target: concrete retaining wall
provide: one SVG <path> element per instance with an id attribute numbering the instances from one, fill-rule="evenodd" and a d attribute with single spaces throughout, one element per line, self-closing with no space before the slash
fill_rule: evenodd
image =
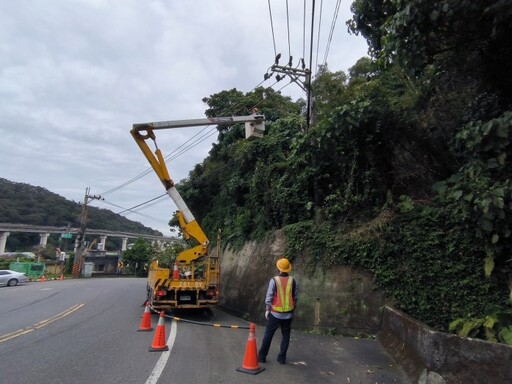
<path id="1" fill-rule="evenodd" d="M 386 302 L 383 294 L 375 289 L 372 273 L 350 266 L 334 266 L 327 270 L 296 261 L 293 264 L 292 274 L 299 283 L 299 301 L 294 322 L 295 328 L 347 335 L 374 335 L 380 327 L 382 308 Z M 282 256 L 285 249 L 285 239 L 282 231 L 277 231 L 263 242 L 247 242 L 241 250 L 236 252 L 228 249 L 223 252 L 221 259 L 221 304 L 228 308 L 236 309 L 237 314 L 257 323 L 264 324 L 264 299 L 269 280 L 277 273 L 276 262 Z"/>
<path id="2" fill-rule="evenodd" d="M 414 384 L 512 384 L 512 346 L 490 343 L 475 339 L 461 338 L 455 335 L 435 331 L 425 325 L 401 312 L 388 306 L 383 294 L 376 290 L 372 282 L 372 276 L 369 272 L 349 266 L 337 266 L 324 270 L 304 263 L 294 262 L 292 274 L 298 279 L 300 286 L 299 303 L 294 324 L 294 328 L 334 332 L 345 335 L 374 334 L 380 329 L 377 335 L 380 342 L 403 369 Z M 221 257 L 221 304 L 229 309 L 235 309 L 235 313 L 259 324 L 264 324 L 264 299 L 268 281 L 276 272 L 275 264 L 285 250 L 285 238 L 280 230 L 261 243 L 247 242 L 241 251 L 225 250 Z"/>
<path id="3" fill-rule="evenodd" d="M 386 306 L 384 309 L 382 327 L 378 335 L 378 339 L 383 345 L 391 356 L 400 364 L 413 383 L 424 384 L 512 384 L 512 346 L 487 342 L 478 339 L 462 338 L 455 335 L 435 331 L 424 324 L 393 308 Z"/>

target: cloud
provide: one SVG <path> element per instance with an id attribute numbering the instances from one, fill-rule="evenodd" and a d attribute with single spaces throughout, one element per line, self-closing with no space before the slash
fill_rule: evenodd
<path id="1" fill-rule="evenodd" d="M 82 201 L 86 186 L 95 195 L 115 188 L 147 170 L 148 164 L 129 133 L 133 123 L 203 117 L 206 108 L 201 99 L 233 87 L 247 93 L 263 80 L 263 75 L 274 60 L 275 53 L 267 1 L 211 0 L 184 1 L 138 0 L 111 1 L 103 0 L 27 0 L 0 2 L 0 131 L 2 146 L 0 153 L 0 177 L 44 187 L 71 200 Z M 295 62 L 309 52 L 310 8 L 306 12 L 307 23 L 304 35 L 303 2 L 289 2 L 290 46 L 288 40 L 285 2 L 272 2 L 275 48 L 287 59 L 291 50 Z M 347 3 L 343 2 L 330 45 L 328 63 L 331 70 L 346 70 L 367 52 L 363 38 L 347 35 L 344 23 L 350 16 Z M 108 202 L 127 208 L 137 205 L 165 192 L 156 176 L 150 171 L 146 176 L 108 195 Z M 189 171 L 207 155 L 216 134 L 176 158 L 169 165 L 171 176 L 177 181 L 187 177 Z M 175 208 L 169 199 L 140 212 L 156 220 L 132 214 L 128 217 L 169 234 L 166 224 Z M 204 129 L 198 127 L 161 132 L 158 137 L 160 147 L 167 156 Z M 326 2 L 323 7 L 318 53 L 314 50 L 314 64 L 323 60 L 334 10 L 334 2 Z M 303 96 L 302 91 L 293 83 L 282 90 L 284 94 L 297 98 Z M 105 204 L 116 213 L 122 210 Z M 275 90 L 287 84 L 280 82 Z"/>

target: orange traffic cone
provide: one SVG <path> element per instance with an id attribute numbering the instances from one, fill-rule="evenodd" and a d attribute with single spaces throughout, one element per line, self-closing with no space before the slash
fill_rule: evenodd
<path id="1" fill-rule="evenodd" d="M 257 355 L 257 348 L 255 334 L 255 324 L 251 322 L 250 326 L 250 330 L 243 362 L 242 367 L 235 369 L 240 372 L 256 375 L 266 369 L 265 368 L 259 367 Z"/>
<path id="2" fill-rule="evenodd" d="M 140 326 L 138 330 L 140 332 L 148 332 L 154 330 L 151 326 L 151 315 L 148 304 L 146 304 L 145 307 Z"/>
<path id="3" fill-rule="evenodd" d="M 64 276 L 62 273 L 59 278 L 59 280 L 62 280 L 60 281 L 64 280 Z"/>
<path id="4" fill-rule="evenodd" d="M 41 280 L 41 282 L 46 282 L 46 279 L 44 275 L 42 275 Z"/>
<path id="5" fill-rule="evenodd" d="M 173 279 L 175 280 L 179 280 L 180 276 L 180 275 L 176 261 L 174 264 L 173 275 Z"/>
<path id="6" fill-rule="evenodd" d="M 149 349 L 150 352 L 168 351 L 169 349 L 166 344 L 165 329 L 165 320 L 164 313 L 165 312 L 161 311 L 158 323 L 156 330 L 151 347 Z"/>

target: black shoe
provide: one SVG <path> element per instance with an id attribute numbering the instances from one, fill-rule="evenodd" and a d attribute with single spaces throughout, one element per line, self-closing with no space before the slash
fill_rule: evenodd
<path id="1" fill-rule="evenodd" d="M 261 363 L 265 363 L 266 362 L 266 358 L 258 358 L 258 362 Z"/>
<path id="2" fill-rule="evenodd" d="M 282 358 L 279 358 L 278 356 L 277 361 L 281 364 L 286 364 L 286 360 Z"/>

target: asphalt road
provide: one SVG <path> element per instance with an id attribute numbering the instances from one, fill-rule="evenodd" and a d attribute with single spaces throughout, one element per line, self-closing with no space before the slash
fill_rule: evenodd
<path id="1" fill-rule="evenodd" d="M 348 383 L 377 384 L 408 383 L 399 369 L 394 366 L 377 341 L 315 335 L 293 331 L 286 366 L 275 362 L 281 334 L 277 332 L 266 363 L 258 365 L 266 369 L 256 376 L 235 371 L 242 365 L 248 342 L 249 330 L 212 326 L 216 324 L 249 326 L 248 322 L 217 310 L 212 313 L 174 314 L 184 320 L 177 321 L 166 317 L 165 325 L 166 337 L 170 352 L 148 352 L 156 332 L 136 332 L 141 323 L 145 296 L 145 279 L 127 278 L 100 278 L 32 283 L 15 287 L 0 288 L 0 383 L 32 384 L 37 383 L 132 383 L 136 384 L 189 383 Z M 256 326 L 256 343 L 260 345 L 264 328 Z M 152 326 L 156 328 L 159 316 L 151 315 Z M 204 324 L 198 325 L 187 320 Z"/>

